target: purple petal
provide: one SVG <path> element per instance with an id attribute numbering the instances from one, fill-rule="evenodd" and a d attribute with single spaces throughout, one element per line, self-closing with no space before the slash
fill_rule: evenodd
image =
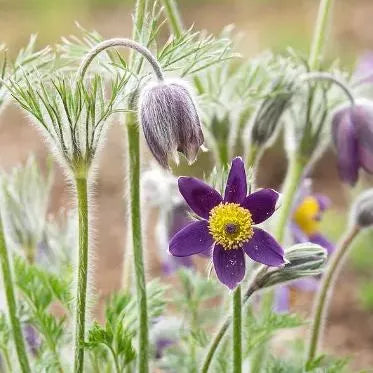
<path id="1" fill-rule="evenodd" d="M 347 182 L 352 185 L 354 185 L 358 179 L 359 161 L 358 146 L 357 131 L 352 121 L 350 108 L 339 111 L 334 117 L 332 125 L 334 141 L 337 149 L 338 165 L 340 175 L 343 181 Z"/>
<path id="2" fill-rule="evenodd" d="M 254 227 L 254 235 L 248 242 L 244 244 L 243 248 L 247 255 L 252 259 L 257 262 L 270 266 L 280 266 L 285 264 L 284 253 L 282 248 L 272 236 L 260 228 Z"/>
<path id="3" fill-rule="evenodd" d="M 373 171 L 373 150 L 372 152 L 373 144 L 373 105 L 367 101 L 366 103 L 362 102 L 361 104 L 355 105 L 351 115 L 354 125 L 357 130 L 359 147 L 359 156 L 361 164 L 367 172 L 372 173 Z"/>
<path id="4" fill-rule="evenodd" d="M 225 250 L 220 244 L 216 244 L 213 251 L 213 261 L 215 270 L 219 280 L 229 288 L 232 289 L 236 287 L 238 283 L 240 283 L 244 277 L 245 273 L 245 260 L 243 252 L 241 249 L 235 249 Z"/>
<path id="5" fill-rule="evenodd" d="M 319 280 L 315 278 L 311 277 L 307 277 L 309 278 L 302 278 L 292 282 L 292 286 L 293 286 L 303 291 L 312 292 L 317 290 L 319 286 Z"/>
<path id="6" fill-rule="evenodd" d="M 240 157 L 236 157 L 232 162 L 231 168 L 229 174 L 225 191 L 224 200 L 225 202 L 240 203 L 243 201 L 247 194 L 247 187 L 246 174 L 245 170 L 244 163 Z"/>
<path id="7" fill-rule="evenodd" d="M 328 254 L 330 254 L 334 251 L 335 247 L 328 239 L 321 234 L 317 233 L 315 233 L 309 237 L 309 241 L 313 243 L 317 244 L 321 246 L 327 250 Z"/>
<path id="8" fill-rule="evenodd" d="M 188 256 L 199 253 L 211 247 L 213 243 L 213 239 L 208 230 L 208 221 L 198 221 L 192 223 L 188 225 L 176 234 L 171 240 L 169 245 L 169 249 L 170 253 L 174 256 L 181 257 Z"/>
<path id="9" fill-rule="evenodd" d="M 359 156 L 361 165 L 364 169 L 365 171 L 369 173 L 373 173 L 373 149 L 367 147 L 363 144 L 359 144 Z"/>
<path id="10" fill-rule="evenodd" d="M 297 224 L 293 223 L 291 223 L 290 228 L 290 232 L 291 232 L 295 243 L 300 243 L 307 242 L 309 241 L 308 237 L 301 229 Z"/>
<path id="11" fill-rule="evenodd" d="M 363 83 L 372 83 L 373 81 L 373 53 L 369 51 L 364 53 L 363 54 L 358 60 L 354 75 L 355 78 L 360 80 L 362 84 Z"/>
<path id="12" fill-rule="evenodd" d="M 289 312 L 290 294 L 290 290 L 288 286 L 286 285 L 282 285 L 284 286 L 279 286 L 275 288 L 275 292 L 274 297 L 275 295 L 273 308 L 274 312 L 279 313 Z"/>
<path id="13" fill-rule="evenodd" d="M 329 208 L 329 207 L 331 203 L 330 198 L 322 194 L 315 193 L 313 196 L 317 201 L 318 202 L 320 211 L 322 212 Z"/>
<path id="14" fill-rule="evenodd" d="M 241 204 L 242 206 L 250 211 L 254 224 L 258 224 L 264 221 L 270 217 L 274 213 L 276 209 L 276 204 L 280 194 L 272 189 L 263 189 L 249 195 L 245 199 Z"/>
<path id="15" fill-rule="evenodd" d="M 222 202 L 222 198 L 220 194 L 214 189 L 200 180 L 192 177 L 180 177 L 178 180 L 178 184 L 180 192 L 190 207 L 195 213 L 203 218 L 208 219 L 210 210 Z"/>

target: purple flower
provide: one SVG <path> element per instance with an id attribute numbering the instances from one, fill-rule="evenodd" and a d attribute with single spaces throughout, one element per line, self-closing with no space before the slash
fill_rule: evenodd
<path id="1" fill-rule="evenodd" d="M 170 239 L 179 231 L 191 222 L 190 221 L 187 216 L 186 212 L 188 211 L 186 204 L 182 203 L 177 206 L 176 205 L 170 213 L 170 225 L 168 231 Z M 166 260 L 162 263 L 162 267 L 164 274 L 169 275 L 173 273 L 176 270 L 181 267 L 186 267 L 190 268 L 193 267 L 193 263 L 190 257 L 177 257 L 168 255 Z"/>
<path id="2" fill-rule="evenodd" d="M 299 190 L 294 209 L 290 226 L 292 236 L 295 243 L 311 242 L 319 245 L 325 248 L 330 255 L 336 247 L 325 237 L 320 233 L 320 224 L 323 212 L 330 206 L 330 201 L 328 197 L 322 194 L 312 193 L 310 180 L 306 178 L 303 182 Z M 311 292 L 317 290 L 319 281 L 318 278 L 313 278 L 310 277 L 297 280 L 287 285 L 276 287 L 275 292 L 274 311 L 280 313 L 289 311 L 291 289 L 295 288 L 302 291 Z"/>
<path id="3" fill-rule="evenodd" d="M 320 222 L 322 217 L 322 213 L 329 207 L 330 201 L 328 197 L 320 194 L 311 194 L 303 196 L 299 201 L 294 210 L 291 225 L 291 232 L 295 243 L 311 242 L 319 245 L 325 248 L 329 254 L 334 250 L 334 245 L 325 237 L 320 233 Z"/>
<path id="4" fill-rule="evenodd" d="M 170 241 L 169 250 L 172 255 L 182 257 L 200 253 L 213 247 L 213 262 L 216 273 L 220 281 L 232 290 L 243 280 L 245 273 L 245 252 L 252 260 L 271 266 L 280 266 L 285 264 L 284 251 L 274 238 L 263 230 L 253 226 L 266 220 L 274 213 L 279 194 L 271 189 L 263 189 L 251 194 L 247 195 L 247 186 L 246 175 L 243 160 L 238 157 L 233 160 L 223 198 L 215 189 L 197 179 L 190 177 L 180 177 L 178 183 L 180 192 L 190 207 L 201 219 L 191 223 L 175 235 Z"/>
<path id="5" fill-rule="evenodd" d="M 32 325 L 28 324 L 23 328 L 23 330 L 26 341 L 30 350 L 33 355 L 37 355 L 39 349 L 41 345 L 41 341 L 39 335 L 37 331 Z"/>
<path id="6" fill-rule="evenodd" d="M 339 172 L 342 180 L 352 185 L 356 183 L 360 166 L 368 173 L 373 173 L 373 105 L 368 101 L 359 103 L 352 106 L 344 107 L 336 111 L 333 117 L 332 126 L 332 135 L 337 151 Z"/>
<path id="7" fill-rule="evenodd" d="M 357 64 L 354 75 L 361 83 L 372 83 L 373 81 L 373 52 L 371 51 L 367 51 L 359 58 Z"/>
<path id="8" fill-rule="evenodd" d="M 204 142 L 204 138 L 199 117 L 194 100 L 189 87 L 180 81 L 165 81 L 149 84 L 141 93 L 139 104 L 139 114 L 145 138 L 150 150 L 155 158 L 163 168 L 168 168 L 169 157 L 178 160 L 177 152 L 183 153 L 190 163 L 195 161 L 199 149 Z"/>

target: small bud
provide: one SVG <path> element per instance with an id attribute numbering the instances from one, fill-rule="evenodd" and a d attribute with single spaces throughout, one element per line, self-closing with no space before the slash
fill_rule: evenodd
<path id="1" fill-rule="evenodd" d="M 307 242 L 309 243 L 305 243 L 297 244 L 293 246 L 285 252 L 285 255 L 287 262 L 284 267 L 274 267 L 265 272 L 258 272 L 258 276 L 256 282 L 260 288 L 263 288 L 305 277 L 320 275 L 323 271 L 324 264 L 326 263 L 327 257 L 327 253 L 325 249 L 318 245 Z"/>
<path id="2" fill-rule="evenodd" d="M 187 86 L 179 82 L 161 81 L 163 82 L 152 83 L 145 87 L 140 96 L 139 109 L 140 121 L 143 128 L 144 134 L 150 150 L 156 159 L 163 167 L 167 168 L 170 157 L 178 160 L 177 152 L 182 152 L 191 164 L 196 158 L 198 151 L 204 140 L 199 117 L 191 94 Z"/>
<path id="3" fill-rule="evenodd" d="M 281 87 L 282 82 L 277 82 L 273 84 L 271 91 L 276 91 L 280 89 L 282 90 L 278 93 L 272 94 L 262 102 L 254 116 L 254 119 L 251 126 L 251 140 L 253 145 L 259 147 L 264 145 L 268 145 L 268 143 L 276 131 L 277 126 L 282 115 L 290 102 L 292 96 L 291 87 Z"/>
<path id="4" fill-rule="evenodd" d="M 332 121 L 332 135 L 337 150 L 338 166 L 341 179 L 351 185 L 355 184 L 358 178 L 358 173 L 361 166 L 367 172 L 373 174 L 373 104 L 366 100 L 359 102 L 352 106 L 342 107 L 335 112 Z"/>
<path id="5" fill-rule="evenodd" d="M 360 195 L 355 202 L 352 210 L 353 222 L 357 225 L 363 228 L 373 225 L 373 189 L 369 189 L 361 194 Z"/>

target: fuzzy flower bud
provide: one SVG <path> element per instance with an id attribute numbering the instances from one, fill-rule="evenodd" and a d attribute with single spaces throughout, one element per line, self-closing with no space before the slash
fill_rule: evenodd
<path id="1" fill-rule="evenodd" d="M 373 174 L 373 104 L 369 101 L 365 100 L 349 106 L 341 108 L 335 112 L 332 121 L 332 135 L 337 151 L 339 172 L 342 180 L 352 185 L 356 183 L 360 166 L 367 172 Z"/>
<path id="2" fill-rule="evenodd" d="M 166 168 L 170 157 L 178 160 L 177 152 L 182 152 L 191 164 L 196 158 L 198 151 L 204 140 L 199 118 L 193 98 L 188 87 L 181 82 L 177 81 L 159 81 L 161 82 L 152 83 L 145 87 L 140 96 L 139 109 L 140 122 L 142 126 L 146 140 L 150 150 L 160 165 Z"/>
<path id="3" fill-rule="evenodd" d="M 288 105 L 292 96 L 291 89 L 283 89 L 278 94 L 272 95 L 264 100 L 259 107 L 255 115 L 251 128 L 251 140 L 253 145 L 259 147 L 267 144 L 268 141 L 272 138 L 281 117 Z M 280 88 L 281 82 L 273 84 L 272 91 L 276 91 Z"/>
<path id="4" fill-rule="evenodd" d="M 373 189 L 369 189 L 361 194 L 359 196 L 355 202 L 353 207 L 352 214 L 354 223 L 362 228 L 367 227 L 373 225 Z"/>
<path id="5" fill-rule="evenodd" d="M 327 253 L 325 249 L 319 245 L 313 244 L 308 242 L 294 245 L 285 252 L 285 255 L 287 262 L 284 267 L 273 268 L 263 273 L 259 271 L 259 276 L 256 280 L 260 288 L 270 287 L 280 283 L 282 283 L 306 277 L 320 275 L 323 271 L 324 265 L 327 259 Z"/>

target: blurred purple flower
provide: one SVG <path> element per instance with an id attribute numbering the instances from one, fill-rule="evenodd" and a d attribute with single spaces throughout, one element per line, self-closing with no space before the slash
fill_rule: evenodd
<path id="1" fill-rule="evenodd" d="M 179 203 L 170 213 L 168 232 L 168 238 L 171 239 L 175 234 L 186 226 L 190 223 L 190 219 L 188 219 L 187 212 L 189 209 L 185 203 Z M 193 267 L 193 263 L 191 257 L 176 257 L 169 254 L 162 264 L 163 273 L 166 275 L 170 275 L 180 267 L 186 267 L 190 268 Z"/>
<path id="2" fill-rule="evenodd" d="M 354 74 L 354 76 L 358 82 L 363 83 L 373 83 L 373 52 L 371 51 L 367 51 L 361 55 L 357 62 Z"/>
<path id="3" fill-rule="evenodd" d="M 294 209 L 292 220 L 290 224 L 290 230 L 295 243 L 311 242 L 319 245 L 325 248 L 330 255 L 335 249 L 334 244 L 329 241 L 320 231 L 320 223 L 323 212 L 328 209 L 330 205 L 330 201 L 328 197 L 322 194 L 312 193 L 310 180 L 306 178 L 303 182 L 299 190 Z M 274 311 L 279 312 L 285 312 L 289 310 L 290 300 L 290 293 L 292 288 L 308 292 L 312 292 L 317 290 L 319 281 L 317 278 L 304 278 L 295 281 L 290 284 L 284 285 L 276 288 L 275 293 Z"/>
<path id="4" fill-rule="evenodd" d="M 330 201 L 327 196 L 319 194 L 308 194 L 310 195 L 303 196 L 296 205 L 293 214 L 292 220 L 290 224 L 291 232 L 295 243 L 311 242 L 319 245 L 325 248 L 329 254 L 334 250 L 334 245 L 325 237 L 320 233 L 320 222 L 322 217 L 322 213 L 329 207 Z"/>
<path id="5" fill-rule="evenodd" d="M 41 341 L 37 331 L 36 330 L 32 325 L 28 324 L 23 329 L 24 335 L 30 351 L 34 356 L 38 354 L 38 351 L 41 345 Z"/>
<path id="6" fill-rule="evenodd" d="M 180 177 L 178 182 L 180 192 L 190 207 L 201 219 L 191 223 L 175 235 L 170 241 L 169 250 L 172 255 L 179 257 L 184 257 L 200 253 L 213 247 L 213 262 L 216 273 L 220 281 L 231 289 L 235 288 L 242 280 L 245 274 L 245 252 L 252 260 L 271 266 L 280 266 L 285 264 L 284 251 L 274 238 L 263 230 L 253 226 L 267 220 L 275 211 L 279 194 L 271 189 L 263 189 L 251 194 L 247 195 L 247 187 L 246 174 L 243 161 L 240 157 L 233 159 L 228 178 L 224 198 L 214 189 L 198 179 L 190 177 Z"/>
<path id="7" fill-rule="evenodd" d="M 357 182 L 359 169 L 362 168 L 367 172 L 373 175 L 373 105 L 368 101 L 362 101 L 352 106 L 343 107 L 336 111 L 333 117 L 332 124 L 332 135 L 337 152 L 339 173 L 342 180 L 352 185 Z"/>
<path id="8" fill-rule="evenodd" d="M 166 349 L 174 344 L 175 344 L 175 340 L 173 340 L 170 338 L 160 338 L 156 341 L 156 345 L 155 358 L 158 359 L 162 358 L 163 354 L 165 350 Z"/>

